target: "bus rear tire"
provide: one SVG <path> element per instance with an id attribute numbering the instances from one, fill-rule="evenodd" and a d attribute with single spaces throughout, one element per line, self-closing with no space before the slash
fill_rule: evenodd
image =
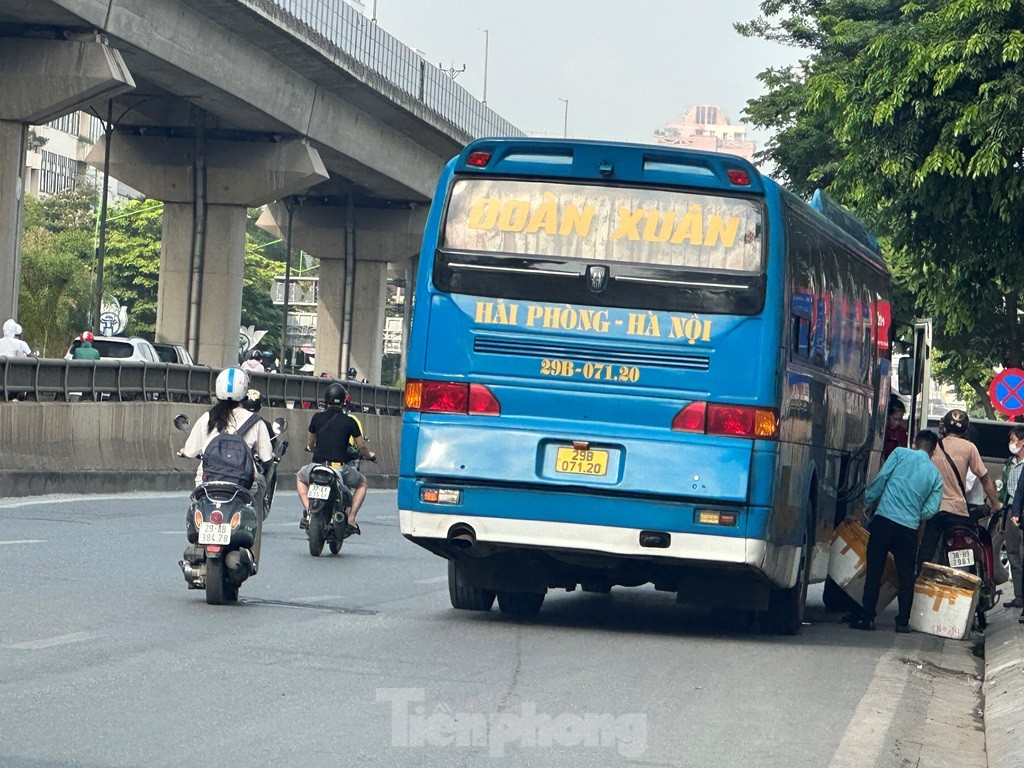
<path id="1" fill-rule="evenodd" d="M 459 576 L 457 567 L 454 561 L 448 560 L 448 584 L 451 603 L 454 609 L 481 611 L 490 611 L 496 598 L 496 592 L 489 590 L 467 586 Z"/>
<path id="2" fill-rule="evenodd" d="M 497 596 L 498 604 L 501 612 L 519 618 L 525 618 L 537 615 L 541 608 L 545 598 L 545 593 L 523 592 L 510 592 L 498 591 Z"/>
<path id="3" fill-rule="evenodd" d="M 811 537 L 808 533 L 801 551 L 801 559 L 797 582 L 793 587 L 785 589 L 771 589 L 769 596 L 769 603 L 766 616 L 768 633 L 780 635 L 798 635 L 803 622 L 806 603 L 812 551 Z"/>

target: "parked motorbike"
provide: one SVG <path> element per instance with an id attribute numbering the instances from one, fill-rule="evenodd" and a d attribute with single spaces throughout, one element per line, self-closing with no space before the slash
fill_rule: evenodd
<path id="1" fill-rule="evenodd" d="M 346 464 L 359 470 L 361 460 L 357 451 L 351 449 L 355 455 L 346 462 L 330 462 L 315 465 L 311 468 L 308 492 L 308 503 L 309 517 L 307 529 L 307 536 L 310 555 L 319 558 L 326 543 L 332 554 L 338 555 L 346 538 L 352 534 L 349 528 L 349 515 L 352 503 L 352 491 L 344 484 L 336 471 Z"/>
<path id="2" fill-rule="evenodd" d="M 999 519 L 998 514 L 987 514 L 987 508 L 977 509 L 972 507 L 970 517 L 952 524 L 942 541 L 940 559 L 949 566 L 972 574 L 981 579 L 979 602 L 976 611 L 976 625 L 979 630 L 984 630 L 987 624 L 986 612 L 994 608 L 1002 592 L 997 589 L 995 575 L 996 562 L 992 542 L 992 535 Z"/>
<path id="3" fill-rule="evenodd" d="M 189 589 L 205 589 L 206 603 L 216 605 L 237 601 L 240 585 L 258 571 L 252 549 L 260 534 L 261 527 L 269 512 L 276 483 L 277 467 L 289 444 L 280 437 L 288 427 L 285 419 L 276 419 L 271 426 L 274 457 L 265 468 L 267 487 L 262 510 L 257 511 L 255 496 L 252 491 L 232 482 L 218 481 L 205 482 L 196 487 L 190 497 L 190 505 L 186 520 L 187 547 L 179 564 Z M 189 429 L 189 419 L 183 413 L 174 418 L 174 426 L 185 433 Z"/>

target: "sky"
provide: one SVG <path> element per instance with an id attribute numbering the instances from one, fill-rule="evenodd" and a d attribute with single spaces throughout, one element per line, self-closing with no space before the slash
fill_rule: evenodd
<path id="1" fill-rule="evenodd" d="M 466 69 L 456 80 L 478 98 L 483 96 L 485 29 L 489 30 L 487 105 L 527 133 L 561 136 L 567 100 L 569 136 L 648 142 L 655 130 L 681 118 L 693 103 L 718 103 L 733 124 L 740 121 L 746 101 L 764 92 L 755 75 L 766 68 L 794 63 L 800 58 L 796 50 L 762 40 L 742 38 L 732 27 L 733 22 L 750 20 L 758 15 L 759 0 L 636 0 L 631 3 L 609 0 L 376 0 L 378 24 L 405 44 L 419 50 L 430 63 Z M 760 145 L 768 135 L 747 129 Z M 372 15 L 374 0 L 365 0 L 367 16 Z"/>

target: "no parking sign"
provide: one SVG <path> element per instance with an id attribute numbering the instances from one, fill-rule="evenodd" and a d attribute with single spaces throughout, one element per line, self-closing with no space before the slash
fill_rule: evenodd
<path id="1" fill-rule="evenodd" d="M 1002 370 L 995 376 L 990 384 L 989 391 L 991 402 L 996 409 L 1011 417 L 1024 414 L 1024 370 L 1013 368 Z"/>

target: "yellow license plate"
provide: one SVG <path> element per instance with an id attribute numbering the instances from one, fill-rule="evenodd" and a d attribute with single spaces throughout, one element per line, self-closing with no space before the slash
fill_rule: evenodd
<path id="1" fill-rule="evenodd" d="M 609 452 L 604 450 L 580 450 L 570 447 L 559 447 L 556 454 L 555 471 L 559 473 L 595 476 L 606 476 L 608 469 Z"/>

